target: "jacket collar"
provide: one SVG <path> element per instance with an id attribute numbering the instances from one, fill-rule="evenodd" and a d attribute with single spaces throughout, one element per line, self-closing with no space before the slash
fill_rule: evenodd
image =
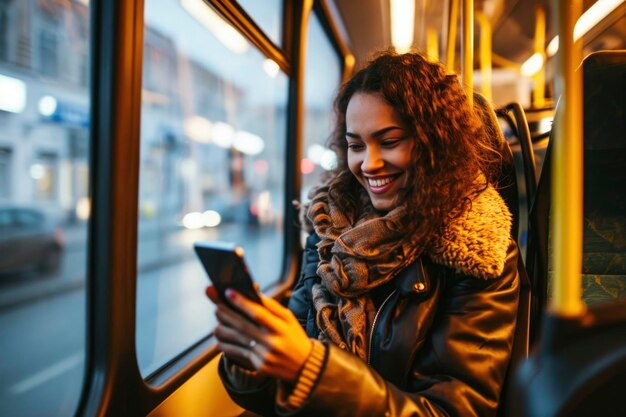
<path id="1" fill-rule="evenodd" d="M 470 208 L 459 216 L 451 219 L 444 229 L 443 233 L 435 239 L 426 253 L 433 262 L 453 269 L 458 272 L 478 278 L 495 278 L 502 274 L 511 236 L 512 215 L 499 194 L 491 185 L 470 202 Z"/>

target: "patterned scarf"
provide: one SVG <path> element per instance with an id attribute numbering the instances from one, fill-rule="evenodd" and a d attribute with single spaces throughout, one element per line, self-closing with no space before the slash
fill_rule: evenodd
<path id="1" fill-rule="evenodd" d="M 365 210 L 353 226 L 349 220 L 334 204 L 326 186 L 319 190 L 308 206 L 307 216 L 321 240 L 318 245 L 320 260 L 316 274 L 321 278 L 321 283 L 314 284 L 312 289 L 313 303 L 316 310 L 317 324 L 321 331 L 320 337 L 331 341 L 343 349 L 348 350 L 365 360 L 367 355 L 367 332 L 375 316 L 376 308 L 368 293 L 372 289 L 388 282 L 407 266 L 416 260 L 426 246 L 423 238 L 407 233 L 407 209 L 399 206 L 382 217 L 371 210 Z"/>

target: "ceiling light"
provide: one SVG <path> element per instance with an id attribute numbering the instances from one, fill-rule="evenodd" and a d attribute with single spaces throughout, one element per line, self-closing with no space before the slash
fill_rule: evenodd
<path id="1" fill-rule="evenodd" d="M 528 59 L 522 64 L 520 70 L 523 76 L 530 77 L 534 75 L 541 70 L 544 63 L 543 55 L 540 53 L 535 53 Z"/>
<path id="2" fill-rule="evenodd" d="M 415 5 L 414 0 L 390 0 L 391 24 L 391 35 L 392 43 L 397 52 L 402 53 L 408 52 L 412 46 L 414 35 L 414 27 Z"/>
<path id="3" fill-rule="evenodd" d="M 626 0 L 598 0 L 586 11 L 579 18 L 574 28 L 574 41 L 577 41 L 596 25 L 623 3 Z M 559 37 L 557 36 L 550 41 L 546 51 L 549 57 L 555 55 L 559 48 Z"/>

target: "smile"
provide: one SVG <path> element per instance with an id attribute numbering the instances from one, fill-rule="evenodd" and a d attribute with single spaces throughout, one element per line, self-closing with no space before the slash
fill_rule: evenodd
<path id="1" fill-rule="evenodd" d="M 385 177 L 387 178 L 378 179 L 374 179 L 368 178 L 367 180 L 369 185 L 373 187 L 381 187 L 393 181 L 395 177 Z"/>
<path id="2" fill-rule="evenodd" d="M 367 183 L 371 191 L 376 194 L 384 193 L 393 186 L 393 182 L 400 176 L 395 174 L 394 176 L 390 176 L 378 178 L 366 178 Z"/>

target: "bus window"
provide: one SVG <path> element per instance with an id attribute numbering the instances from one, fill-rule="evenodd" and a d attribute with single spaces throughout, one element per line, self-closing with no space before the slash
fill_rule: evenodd
<path id="1" fill-rule="evenodd" d="M 142 375 L 147 376 L 208 334 L 214 326 L 213 305 L 205 298 L 204 289 L 209 282 L 194 254 L 192 244 L 199 240 L 215 240 L 235 242 L 243 246 L 247 262 L 256 281 L 264 288 L 278 280 L 282 265 L 286 132 L 286 114 L 288 77 L 203 1 L 148 0 L 145 5 L 145 21 L 141 126 L 141 148 L 138 231 L 137 355 Z"/>
<path id="2" fill-rule="evenodd" d="M 283 1 L 279 0 L 266 0 L 262 1 L 254 0 L 238 0 L 237 2 L 244 8 L 246 12 L 274 43 L 279 46 L 281 45 L 282 29 Z"/>
<path id="3" fill-rule="evenodd" d="M 48 1 L 0 1 L 0 330 L 0 416 L 67 416 L 75 413 L 82 387 L 85 355 L 87 229 L 90 217 L 89 182 L 89 78 L 90 13 L 89 2 L 52 0 Z"/>
<path id="4" fill-rule="evenodd" d="M 308 190 L 318 182 L 322 173 L 333 168 L 336 158 L 334 153 L 325 147 L 326 141 L 331 133 L 334 116 L 333 102 L 341 80 L 341 63 L 340 58 L 330 41 L 316 13 L 311 13 L 309 21 L 307 38 L 304 98 L 305 107 L 303 156 L 300 167 L 302 173 L 303 183 L 301 195 L 302 201 L 307 200 Z"/>

